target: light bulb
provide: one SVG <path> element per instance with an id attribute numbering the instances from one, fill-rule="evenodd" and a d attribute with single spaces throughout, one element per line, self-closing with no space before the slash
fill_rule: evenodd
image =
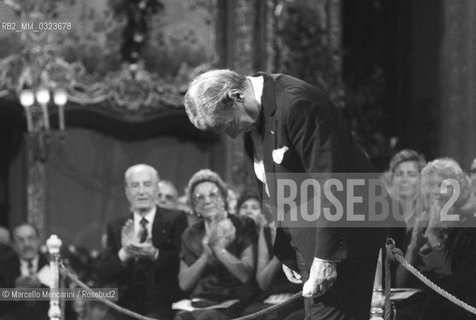
<path id="1" fill-rule="evenodd" d="M 50 94 L 49 90 L 45 87 L 41 87 L 37 89 L 36 94 L 36 100 L 41 104 L 46 104 L 49 102 L 50 98 Z"/>
<path id="2" fill-rule="evenodd" d="M 31 107 L 34 103 L 34 99 L 35 99 L 33 91 L 29 89 L 25 89 L 20 92 L 20 97 L 19 97 L 21 105 L 26 108 Z"/>
<path id="3" fill-rule="evenodd" d="M 61 106 L 65 105 L 68 99 L 68 96 L 66 90 L 62 89 L 58 89 L 54 91 L 53 96 L 54 103 L 59 106 Z"/>

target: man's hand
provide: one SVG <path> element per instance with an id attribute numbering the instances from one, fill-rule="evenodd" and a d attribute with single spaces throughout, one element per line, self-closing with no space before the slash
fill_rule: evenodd
<path id="1" fill-rule="evenodd" d="M 121 248 L 118 253 L 118 256 L 121 261 L 125 263 L 125 262 L 129 260 L 133 257 L 133 254 L 129 246 L 135 242 L 134 235 L 134 226 L 133 221 L 132 219 L 128 219 L 123 226 L 121 230 Z"/>
<path id="2" fill-rule="evenodd" d="M 121 243 L 122 247 L 126 248 L 127 247 L 134 242 L 134 224 L 132 219 L 128 219 L 123 226 L 121 232 Z"/>
<path id="3" fill-rule="evenodd" d="M 332 262 L 320 259 L 315 257 L 312 264 L 310 272 L 309 278 L 304 284 L 302 293 L 303 297 L 311 297 L 323 294 L 332 287 L 337 277 L 336 262 Z"/>
<path id="4" fill-rule="evenodd" d="M 18 288 L 40 288 L 41 286 L 41 284 L 37 276 L 21 276 L 15 279 L 15 287 Z"/>
<path id="5" fill-rule="evenodd" d="M 301 284 L 302 282 L 301 275 L 290 268 L 283 264 L 282 267 L 283 271 L 290 282 L 296 284 Z"/>
<path id="6" fill-rule="evenodd" d="M 143 258 L 153 260 L 157 258 L 159 253 L 159 250 L 153 246 L 152 242 L 149 238 L 148 240 L 142 243 L 138 243 L 136 242 L 129 245 L 127 250 L 135 257 L 139 258 Z"/>

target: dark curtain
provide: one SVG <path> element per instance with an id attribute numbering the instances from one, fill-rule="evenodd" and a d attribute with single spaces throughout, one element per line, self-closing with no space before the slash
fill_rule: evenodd
<path id="1" fill-rule="evenodd" d="M 46 229 L 44 235 L 56 234 L 62 239 L 64 244 L 72 244 L 84 246 L 90 249 L 100 247 L 100 240 L 106 224 L 109 220 L 128 214 L 128 206 L 124 191 L 124 172 L 130 165 L 144 163 L 154 166 L 159 172 L 160 177 L 175 182 L 181 194 L 190 176 L 199 169 L 212 167 L 217 160 L 212 159 L 216 143 L 211 141 L 165 135 L 153 138 L 134 141 L 125 141 L 96 131 L 85 129 L 67 129 L 64 141 L 59 141 L 55 138 L 50 142 L 47 160 L 45 164 L 46 180 Z M 17 157 L 11 168 L 11 172 L 20 178 L 11 181 L 12 220 L 24 219 L 26 206 L 24 198 L 21 194 L 25 189 L 24 168 L 25 163 L 24 152 Z"/>

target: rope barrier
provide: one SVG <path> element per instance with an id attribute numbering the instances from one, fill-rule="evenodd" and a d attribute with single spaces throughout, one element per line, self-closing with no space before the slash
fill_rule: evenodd
<path id="1" fill-rule="evenodd" d="M 263 315 L 273 311 L 281 308 L 285 305 L 290 303 L 298 299 L 302 298 L 301 291 L 292 296 L 287 300 L 279 304 L 274 305 L 262 310 L 255 312 L 255 313 L 231 319 L 232 320 L 248 320 L 255 319 Z M 156 318 L 147 317 L 122 307 L 105 298 L 99 297 L 96 299 L 105 304 L 115 310 L 122 313 L 139 320 L 160 320 Z M 65 275 L 72 281 L 81 287 L 89 292 L 93 293 L 95 292 L 84 283 L 74 274 L 67 269 L 62 263 L 60 266 L 61 272 Z"/>
<path id="2" fill-rule="evenodd" d="M 392 255 L 402 266 L 430 288 L 448 300 L 471 313 L 476 315 L 476 308 L 461 300 L 450 293 L 443 289 L 438 286 L 425 276 L 413 266 L 407 262 L 402 255 L 402 251 L 394 246 L 393 238 L 391 239 L 393 243 L 387 243 L 387 255 L 393 254 Z"/>
<path id="3" fill-rule="evenodd" d="M 159 319 L 148 317 L 119 306 L 106 298 L 99 297 L 96 299 L 105 304 L 113 309 L 117 311 L 125 314 L 131 317 L 141 320 L 159 320 Z M 65 275 L 72 281 L 84 289 L 91 293 L 95 292 L 84 283 L 80 280 L 79 280 L 77 276 L 69 271 L 62 263 L 61 266 L 61 272 Z"/>
<path id="4" fill-rule="evenodd" d="M 383 253 L 385 253 L 384 264 L 384 277 L 385 281 L 384 286 L 384 294 L 385 298 L 384 303 L 384 320 L 391 320 L 391 314 L 392 312 L 390 296 L 391 292 L 391 271 L 390 256 L 387 251 Z"/>
<path id="5" fill-rule="evenodd" d="M 275 310 L 279 309 L 285 305 L 291 303 L 291 302 L 299 299 L 302 298 L 302 291 L 300 291 L 292 296 L 287 300 L 279 304 L 274 305 L 262 310 L 256 312 L 252 314 L 236 318 L 230 319 L 233 320 L 246 320 L 255 319 L 263 315 Z"/>
<path id="6" fill-rule="evenodd" d="M 390 255 L 406 269 L 426 285 L 433 290 L 451 302 L 471 313 L 476 315 L 476 308 L 465 302 L 438 286 L 405 260 L 400 249 L 396 248 L 393 239 L 388 239 L 386 246 L 385 269 L 387 269 L 390 260 Z M 282 303 L 275 305 L 269 307 L 251 314 L 231 319 L 232 320 L 247 320 L 256 319 L 263 315 L 281 308 L 285 305 L 294 301 L 302 298 L 302 292 L 298 292 Z M 160 319 L 147 317 L 122 307 L 107 299 L 98 296 L 97 300 L 105 304 L 111 308 L 117 311 L 139 320 L 158 320 Z M 81 281 L 76 275 L 71 272 L 61 263 L 60 266 L 60 272 L 62 273 L 72 281 L 85 290 L 91 293 L 95 292 Z M 389 272 L 385 272 L 385 289 L 390 288 L 391 287 L 386 283 L 389 282 Z M 385 307 L 385 319 L 387 320 L 390 315 Z"/>

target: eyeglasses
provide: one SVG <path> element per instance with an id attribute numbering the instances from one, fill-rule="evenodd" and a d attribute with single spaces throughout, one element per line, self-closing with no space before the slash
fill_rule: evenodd
<path id="1" fill-rule="evenodd" d="M 194 195 L 194 200 L 200 203 L 201 203 L 205 202 L 206 198 L 210 199 L 213 202 L 215 202 L 221 199 L 221 195 L 219 191 L 217 190 L 215 191 L 211 191 L 207 194 L 200 194 L 198 193 Z"/>

